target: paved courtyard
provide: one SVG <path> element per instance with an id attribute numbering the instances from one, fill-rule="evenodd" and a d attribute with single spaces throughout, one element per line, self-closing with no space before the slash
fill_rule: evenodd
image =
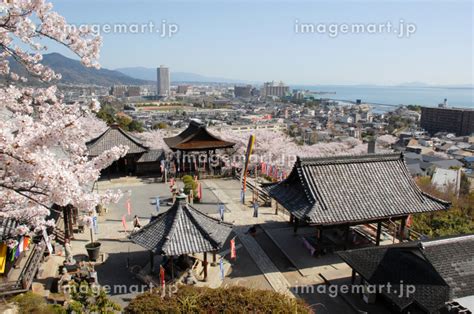
<path id="1" fill-rule="evenodd" d="M 202 180 L 203 201 L 192 206 L 212 216 L 218 217 L 217 209 L 219 203 L 225 204 L 225 221 L 234 225 L 233 229 L 237 237 L 237 259 L 231 262 L 231 269 L 222 282 L 223 286 L 239 285 L 259 289 L 271 289 L 292 296 L 299 296 L 293 292 L 300 291 L 299 295 L 323 313 L 327 310 L 347 313 L 353 311 L 340 297 L 333 298 L 316 293 L 301 293 L 301 287 L 325 284 L 321 276 L 332 282 L 350 276 L 351 272 L 348 266 L 333 254 L 318 258 L 311 257 L 300 240 L 300 235 L 312 232 L 311 228 L 300 228 L 296 237 L 288 222 L 288 217 L 280 213 L 276 216 L 274 208 L 260 207 L 258 219 L 253 217 L 253 210 L 249 204 L 244 205 L 240 204 L 240 183 L 233 179 Z M 110 294 L 115 300 L 124 305 L 132 298 L 146 288 L 134 275 L 131 270 L 143 269 L 149 262 L 149 253 L 126 238 L 132 228 L 133 215 L 137 215 L 144 226 L 153 214 L 157 214 L 155 202 L 157 195 L 162 201 L 160 212 L 168 210 L 170 206 L 164 200 L 171 197 L 169 186 L 154 179 L 123 178 L 111 181 L 101 181 L 98 185 L 99 192 L 108 189 L 119 189 L 125 194 L 118 203 L 110 205 L 106 214 L 99 217 L 99 233 L 95 236 L 102 244 L 101 251 L 106 253 L 106 262 L 96 267 L 100 284 L 112 287 Z M 89 231 L 77 235 L 73 243 L 73 252 L 77 255 L 86 253 L 84 246 L 89 240 Z M 257 234 L 253 237 L 247 234 L 247 230 L 253 225 L 258 225 Z M 126 204 L 129 194 L 131 202 L 131 216 L 128 215 Z M 125 214 L 128 233 L 122 227 L 122 218 Z M 229 250 L 229 240 L 222 251 Z M 251 193 L 247 192 L 247 200 L 251 200 Z M 178 186 L 183 187 L 182 182 L 178 180 Z"/>

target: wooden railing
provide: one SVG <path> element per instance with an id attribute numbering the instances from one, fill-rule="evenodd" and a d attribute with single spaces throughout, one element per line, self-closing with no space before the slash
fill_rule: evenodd
<path id="1" fill-rule="evenodd" d="M 424 238 L 426 238 L 426 236 L 418 232 L 411 228 L 407 227 L 405 227 L 407 231 L 407 240 L 411 241 L 415 241 L 420 240 Z M 400 222 L 396 221 L 397 222 L 391 221 L 389 222 L 383 222 L 382 225 L 385 228 L 389 230 L 393 230 L 394 229 L 396 233 L 397 238 L 399 233 L 400 227 Z"/>
<path id="2" fill-rule="evenodd" d="M 46 245 L 44 241 L 42 241 L 38 244 L 30 246 L 32 250 L 17 280 L 13 281 L 8 281 L 0 284 L 0 296 L 12 295 L 24 292 L 30 289 L 31 285 L 41 263 L 45 251 Z"/>

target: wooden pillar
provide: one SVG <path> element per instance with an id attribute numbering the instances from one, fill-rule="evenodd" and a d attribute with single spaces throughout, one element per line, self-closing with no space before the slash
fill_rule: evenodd
<path id="1" fill-rule="evenodd" d="M 402 242 L 403 242 L 405 232 L 406 222 L 407 217 L 403 217 L 401 220 L 401 223 L 399 233 L 399 241 Z"/>
<path id="2" fill-rule="evenodd" d="M 150 274 L 154 274 L 154 255 L 153 251 L 150 250 L 149 252 L 150 260 Z"/>
<path id="3" fill-rule="evenodd" d="M 217 255 L 216 257 L 217 253 L 217 250 L 215 250 L 211 253 L 213 253 L 212 264 L 210 265 L 215 266 L 216 266 L 217 262 Z"/>
<path id="4" fill-rule="evenodd" d="M 324 229 L 322 228 L 318 228 L 319 233 L 317 234 L 319 234 L 318 239 L 318 244 L 322 243 L 323 239 L 323 233 Z"/>
<path id="5" fill-rule="evenodd" d="M 172 256 L 170 257 L 171 261 L 171 276 L 173 282 L 174 280 L 174 256 Z"/>
<path id="6" fill-rule="evenodd" d="M 207 254 L 205 251 L 204 256 L 203 266 L 204 268 L 204 281 L 207 281 L 208 272 L 207 265 L 208 264 L 207 259 Z"/>
<path id="7" fill-rule="evenodd" d="M 65 238 L 66 239 L 73 239 L 73 232 L 71 212 L 71 206 L 69 205 L 63 207 L 64 228 Z"/>
<path id="8" fill-rule="evenodd" d="M 293 230 L 295 235 L 296 235 L 298 227 L 299 219 L 295 217 L 294 218 L 294 230 Z"/>
<path id="9" fill-rule="evenodd" d="M 382 227 L 382 222 L 379 221 L 377 224 L 376 242 L 376 246 L 379 246 L 380 244 L 381 231 Z"/>
<path id="10" fill-rule="evenodd" d="M 217 165 L 219 164 L 217 160 L 216 161 L 217 166 L 213 168 L 212 175 L 217 175 L 216 170 L 217 170 L 219 166 Z M 213 152 L 213 159 L 216 158 L 216 149 L 214 149 Z"/>
<path id="11" fill-rule="evenodd" d="M 76 207 L 72 207 L 72 223 L 75 225 L 77 225 L 78 215 L 78 209 Z"/>
<path id="12" fill-rule="evenodd" d="M 275 215 L 278 215 L 278 211 L 279 207 L 278 206 L 278 202 L 276 202 L 275 211 Z"/>
<path id="13" fill-rule="evenodd" d="M 70 237 L 68 225 L 69 225 L 68 223 L 69 217 L 68 213 L 67 206 L 63 206 L 62 209 L 63 213 L 64 227 L 64 232 L 65 240 L 68 239 L 70 239 Z"/>
<path id="14" fill-rule="evenodd" d="M 349 243 L 350 227 L 350 225 L 346 225 L 348 226 L 345 226 L 344 235 L 344 250 L 347 250 Z"/>
<path id="15" fill-rule="evenodd" d="M 352 269 L 351 284 L 354 284 L 355 282 L 356 277 L 356 273 L 355 269 Z"/>

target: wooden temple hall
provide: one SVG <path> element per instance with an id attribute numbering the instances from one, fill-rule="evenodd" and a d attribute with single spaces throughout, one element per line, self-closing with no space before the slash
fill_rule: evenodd
<path id="1" fill-rule="evenodd" d="M 200 172 L 213 172 L 211 171 L 219 172 L 222 165 L 221 159 L 216 155 L 216 151 L 233 147 L 236 143 L 223 140 L 209 132 L 204 124 L 191 119 L 189 126 L 177 136 L 166 138 L 164 140 L 171 150 L 176 153 L 175 164 L 177 172 L 185 173 Z"/>
<path id="2" fill-rule="evenodd" d="M 412 214 L 445 210 L 451 205 L 420 190 L 411 177 L 404 161 L 403 153 L 392 153 L 390 154 L 372 154 L 356 156 L 343 156 L 324 158 L 298 158 L 289 176 L 283 181 L 266 187 L 271 197 L 277 202 L 276 206 L 288 211 L 296 233 L 299 226 L 314 226 L 314 232 L 302 236 L 303 244 L 315 255 L 334 250 L 357 246 L 378 245 L 384 240 L 395 242 L 396 237 L 401 241 L 410 235 L 407 229 L 407 220 Z"/>
<path id="3" fill-rule="evenodd" d="M 206 280 L 208 275 L 208 254 L 212 254 L 212 262 L 215 266 L 217 252 L 222 248 L 232 232 L 232 225 L 208 216 L 188 204 L 186 195 L 181 191 L 172 207 L 167 211 L 158 215 L 148 224 L 130 235 L 131 241 L 150 251 L 150 265 L 151 273 L 155 273 L 155 255 L 159 255 L 159 264 L 164 269 L 167 276 L 167 282 L 181 280 L 187 274 L 193 273 L 191 277 Z"/>
<path id="4" fill-rule="evenodd" d="M 130 175 L 160 173 L 160 162 L 165 159 L 165 155 L 164 150 L 160 149 L 154 150 L 147 147 L 137 138 L 128 132 L 121 129 L 118 125 L 115 124 L 110 126 L 107 130 L 96 138 L 86 143 L 90 157 L 98 156 L 104 152 L 120 145 L 127 146 L 129 149 L 126 155 L 115 162 L 107 168 L 102 171 L 102 174 L 107 176 L 114 175 Z"/>

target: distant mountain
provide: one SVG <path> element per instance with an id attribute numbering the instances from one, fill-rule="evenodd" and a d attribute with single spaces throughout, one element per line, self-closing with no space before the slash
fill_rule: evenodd
<path id="1" fill-rule="evenodd" d="M 249 81 L 224 78 L 216 77 L 212 77 L 204 76 L 199 74 L 186 72 L 171 72 L 170 74 L 172 82 L 216 82 L 229 83 L 242 84 L 249 83 Z M 125 68 L 119 68 L 115 70 L 124 74 L 137 79 L 145 80 L 156 81 L 157 75 L 156 68 L 136 67 L 129 67 Z"/>
<path id="2" fill-rule="evenodd" d="M 102 69 L 86 68 L 80 61 L 68 58 L 58 53 L 44 54 L 42 64 L 50 67 L 57 73 L 61 73 L 62 78 L 58 83 L 64 84 L 112 86 L 113 85 L 136 85 L 155 84 L 152 82 L 130 77 L 120 72 L 103 68 Z M 27 77 L 28 76 L 24 68 L 14 61 L 11 61 L 11 67 L 13 71 Z"/>

